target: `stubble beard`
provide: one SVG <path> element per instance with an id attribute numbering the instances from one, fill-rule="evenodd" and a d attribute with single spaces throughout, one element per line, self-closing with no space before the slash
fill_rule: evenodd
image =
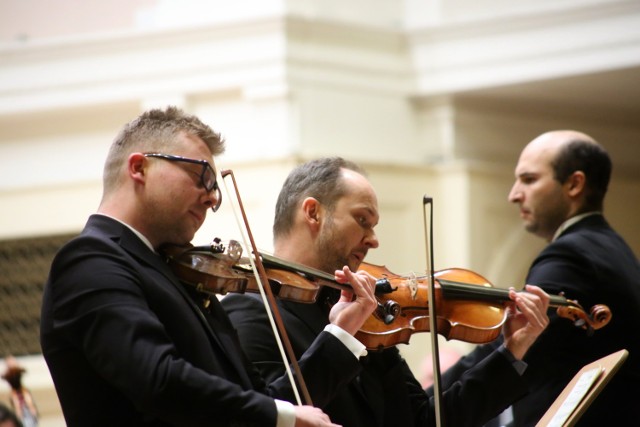
<path id="1" fill-rule="evenodd" d="M 560 226 L 567 218 L 569 210 L 567 206 L 560 200 L 555 200 L 543 211 L 532 212 L 531 220 L 525 224 L 526 231 L 550 241 L 557 230 Z"/>
<path id="2" fill-rule="evenodd" d="M 340 237 L 337 233 L 332 220 L 329 219 L 323 226 L 318 237 L 317 244 L 319 267 L 322 271 L 332 274 L 337 270 L 342 270 L 343 266 L 347 265 L 351 268 L 353 267 L 348 264 L 348 257 L 341 255 L 345 247 L 340 242 L 342 241 Z"/>

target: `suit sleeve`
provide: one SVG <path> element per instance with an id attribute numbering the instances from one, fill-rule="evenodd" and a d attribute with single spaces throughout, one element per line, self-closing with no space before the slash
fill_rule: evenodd
<path id="1" fill-rule="evenodd" d="M 510 405 L 514 399 L 526 393 L 526 384 L 513 368 L 507 358 L 497 352 L 493 352 L 478 364 L 466 370 L 455 381 L 451 381 L 446 387 L 442 387 L 442 414 L 446 425 L 469 427 L 481 425 L 497 415 Z M 379 353 L 372 353 L 368 358 L 371 365 L 366 368 L 376 370 L 382 378 L 382 388 L 387 402 L 394 402 L 395 406 L 392 411 L 385 411 L 385 425 L 394 425 L 394 418 L 396 410 L 407 411 L 413 414 L 413 426 L 435 426 L 435 401 L 433 389 L 429 388 L 425 392 L 396 348 L 392 348 Z M 408 398 L 399 400 L 397 396 L 408 396 Z"/>
<path id="2" fill-rule="evenodd" d="M 266 313 L 265 307 L 256 295 L 230 295 L 223 298 L 222 304 L 237 331 L 243 349 L 268 384 L 272 395 L 295 403 L 295 395 L 287 379 L 285 367 Z M 323 408 L 331 401 L 338 391 L 343 389 L 358 375 L 362 368 L 358 360 L 334 335 L 322 331 L 313 341 L 300 340 L 293 336 L 290 340 L 298 360 L 305 383 L 315 406 Z M 280 310 L 285 324 L 289 315 L 286 311 Z M 287 327 L 288 333 L 296 334 L 291 328 Z"/>
<path id="3" fill-rule="evenodd" d="M 282 358 L 276 343 L 276 339 L 270 325 L 264 305 L 255 295 L 237 295 L 231 294 L 224 297 L 221 302 L 238 334 L 241 345 L 247 355 L 267 383 L 271 383 L 287 373 Z M 297 348 L 296 355 L 301 356 L 305 349 Z"/>
<path id="4" fill-rule="evenodd" d="M 521 378 L 503 355 L 495 353 L 471 368 L 464 368 L 465 374 L 458 377 L 449 384 L 443 397 L 445 414 L 452 420 L 448 425 L 470 426 L 477 425 L 478 420 L 487 420 L 501 412 L 517 397 L 525 392 L 525 385 Z M 398 411 L 402 411 L 402 417 L 413 419 L 413 424 L 425 427 L 435 425 L 433 396 L 424 391 L 396 347 L 379 352 L 371 352 L 362 362 L 364 366 L 363 376 L 376 378 L 385 403 L 384 425 L 398 425 Z M 284 369 L 281 359 L 271 342 L 273 338 L 263 306 L 254 296 L 243 296 L 231 295 L 224 298 L 222 302 L 239 333 L 240 338 L 246 352 L 266 378 L 275 378 L 281 375 Z M 311 344 L 305 341 L 309 333 L 299 333 L 300 329 L 307 327 L 291 318 L 289 312 L 285 310 L 282 315 L 292 334 L 296 352 L 304 351 L 304 347 Z"/>

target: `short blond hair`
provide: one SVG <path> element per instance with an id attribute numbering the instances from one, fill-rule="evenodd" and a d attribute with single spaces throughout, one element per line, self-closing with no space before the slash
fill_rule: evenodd
<path id="1" fill-rule="evenodd" d="M 145 112 L 124 126 L 114 140 L 109 151 L 104 167 L 103 178 L 104 193 L 106 194 L 118 186 L 121 175 L 121 168 L 125 167 L 127 159 L 132 152 L 162 152 L 167 151 L 176 146 L 179 135 L 184 134 L 195 136 L 204 141 L 214 157 L 225 151 L 224 139 L 196 116 L 188 114 L 174 106 L 170 106 L 165 109 L 152 109 Z"/>

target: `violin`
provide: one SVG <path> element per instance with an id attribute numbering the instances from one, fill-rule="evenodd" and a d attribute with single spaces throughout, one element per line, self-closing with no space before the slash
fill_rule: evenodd
<path id="1" fill-rule="evenodd" d="M 196 287 L 198 291 L 210 294 L 217 294 L 259 292 L 259 287 L 248 258 L 242 256 L 242 246 L 236 241 L 231 239 L 226 247 L 217 237 L 210 246 L 165 246 L 161 250 L 173 272 L 185 283 Z M 349 285 L 336 282 L 334 276 L 323 271 L 283 260 L 261 252 L 260 256 L 274 296 L 286 300 L 303 303 L 312 303 L 316 301 L 319 292 L 324 285 L 339 289 L 351 289 Z"/>
<path id="2" fill-rule="evenodd" d="M 489 281 L 479 274 L 469 270 L 460 268 L 451 268 L 434 272 L 435 306 L 437 307 L 436 330 L 448 340 L 453 339 L 478 344 L 490 342 L 497 338 L 506 320 L 505 302 L 510 301 L 508 289 L 494 288 Z M 376 296 L 378 300 L 378 308 L 367 320 L 355 336 L 371 350 L 377 350 L 394 346 L 399 343 L 408 344 L 410 336 L 415 332 L 429 332 L 428 284 L 430 277 L 402 276 L 391 273 L 385 266 L 363 263 L 360 268 L 379 278 L 376 284 Z M 611 319 L 610 309 L 604 305 L 594 305 L 588 315 L 577 301 L 569 300 L 561 295 L 551 295 L 549 306 L 556 307 L 558 316 L 573 321 L 574 325 L 585 330 L 590 334 L 608 324 Z"/>
<path id="3" fill-rule="evenodd" d="M 435 272 L 434 279 L 437 311 L 436 330 L 447 339 L 453 339 L 477 344 L 490 342 L 497 338 L 506 319 L 505 303 L 510 300 L 508 290 L 494 287 L 490 282 L 478 273 L 463 268 L 450 268 Z M 428 288 L 431 277 L 413 275 L 405 276 L 394 274 L 384 266 L 362 262 L 360 268 L 377 278 L 375 289 L 378 306 L 355 335 L 369 350 L 381 350 L 401 343 L 408 344 L 413 333 L 430 331 L 429 320 Z M 171 268 L 181 281 L 196 287 L 199 291 L 211 294 L 258 292 L 258 287 L 247 258 L 242 258 L 242 247 L 238 242 L 231 240 L 226 248 L 219 239 L 215 239 L 211 246 L 168 246 L 162 250 Z M 282 260 L 267 254 L 260 254 L 273 293 L 277 298 L 304 303 L 314 303 L 322 286 L 328 286 L 338 289 L 350 289 L 349 285 L 341 284 L 334 280 L 334 276 L 322 271 Z M 594 305 L 588 314 L 577 301 L 569 300 L 561 295 L 550 295 L 550 307 L 556 307 L 559 316 L 573 321 L 574 325 L 590 333 L 605 326 L 611 319 L 611 312 L 606 305 Z"/>

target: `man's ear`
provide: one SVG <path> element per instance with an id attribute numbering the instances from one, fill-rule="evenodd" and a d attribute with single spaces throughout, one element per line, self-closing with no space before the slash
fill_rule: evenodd
<path id="1" fill-rule="evenodd" d="M 146 157 L 141 153 L 133 153 L 129 155 L 127 165 L 128 171 L 128 175 L 135 181 L 139 183 L 144 183 L 146 180 L 146 175 L 148 162 Z"/>
<path id="2" fill-rule="evenodd" d="M 577 197 L 585 192 L 586 182 L 586 177 L 583 171 L 574 171 L 567 180 L 565 184 L 567 187 L 568 195 L 573 198 Z"/>
<path id="3" fill-rule="evenodd" d="M 319 227 L 321 219 L 321 206 L 320 202 L 316 199 L 312 197 L 308 197 L 303 200 L 302 205 L 302 209 L 304 217 L 305 222 L 311 227 L 315 229 Z"/>

